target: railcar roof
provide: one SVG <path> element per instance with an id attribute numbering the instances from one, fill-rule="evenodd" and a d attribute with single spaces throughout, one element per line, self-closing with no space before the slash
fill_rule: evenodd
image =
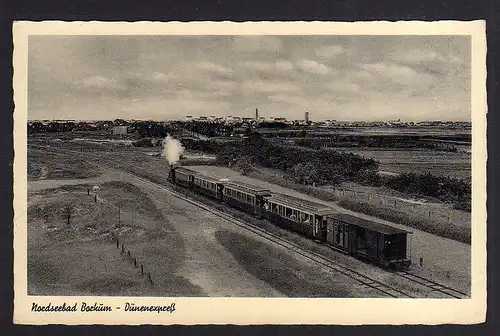
<path id="1" fill-rule="evenodd" d="M 272 196 L 265 198 L 271 202 L 279 204 L 286 206 L 297 208 L 297 209 L 316 213 L 322 215 L 326 215 L 334 213 L 334 210 L 330 207 L 326 205 L 287 195 L 275 193 L 273 193 Z"/>
<path id="2" fill-rule="evenodd" d="M 351 215 L 347 214 L 339 213 L 334 214 L 329 217 L 332 217 L 343 222 L 355 225 L 374 231 L 389 235 L 393 234 L 408 233 L 412 233 L 412 231 L 402 229 L 389 225 L 369 220 Z"/>
<path id="3" fill-rule="evenodd" d="M 176 171 L 182 171 L 186 173 L 193 174 L 198 174 L 197 172 L 188 168 L 182 167 L 181 168 L 180 166 L 175 168 Z"/>
<path id="4" fill-rule="evenodd" d="M 226 187 L 228 187 L 240 190 L 244 192 L 253 193 L 261 193 L 263 192 L 268 193 L 271 191 L 268 189 L 238 181 L 229 181 L 231 182 L 226 182 Z"/>
<path id="5" fill-rule="evenodd" d="M 221 181 L 209 176 L 204 175 L 199 173 L 195 173 L 193 174 L 194 178 L 199 178 L 210 182 L 217 183 L 224 183 L 224 181 Z"/>

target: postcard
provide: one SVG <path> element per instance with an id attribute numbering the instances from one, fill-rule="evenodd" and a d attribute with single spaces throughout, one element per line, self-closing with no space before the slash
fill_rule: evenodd
<path id="1" fill-rule="evenodd" d="M 474 324 L 486 320 L 486 42 L 484 21 L 390 22 L 163 22 L 45 22 L 14 22 L 14 269 L 14 322 L 18 324 L 190 325 L 201 324 L 312 324 L 345 325 L 382 324 Z"/>

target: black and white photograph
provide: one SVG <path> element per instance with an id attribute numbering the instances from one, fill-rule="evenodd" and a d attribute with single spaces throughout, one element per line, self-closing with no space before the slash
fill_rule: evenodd
<path id="1" fill-rule="evenodd" d="M 104 311 L 109 306 L 100 298 L 170 298 L 169 304 L 179 298 L 394 299 L 430 300 L 457 305 L 474 297 L 474 275 L 473 247 L 485 248 L 485 219 L 479 217 L 485 209 L 485 198 L 473 198 L 473 187 L 484 193 L 484 181 L 474 182 L 474 174 L 483 174 L 485 159 L 483 155 L 485 105 L 474 111 L 474 97 L 485 97 L 485 85 L 479 81 L 478 96 L 473 95 L 473 62 L 474 42 L 472 34 L 400 33 L 393 29 L 393 34 L 341 33 L 239 33 L 154 34 L 65 33 L 37 34 L 36 30 L 26 37 L 25 94 L 26 115 L 21 126 L 26 135 L 25 206 L 23 237 L 14 237 L 24 245 L 24 294 L 41 302 L 22 308 L 33 312 L 49 302 L 43 298 L 62 297 L 94 311 Z M 75 297 L 93 298 L 80 303 Z"/>

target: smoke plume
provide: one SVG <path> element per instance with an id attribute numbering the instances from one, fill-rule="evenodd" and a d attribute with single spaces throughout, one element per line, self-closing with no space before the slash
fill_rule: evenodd
<path id="1" fill-rule="evenodd" d="M 184 148 L 180 142 L 179 140 L 175 139 L 169 135 L 165 138 L 164 145 L 164 147 L 162 155 L 164 156 L 170 166 L 171 165 L 175 164 L 179 161 L 180 157 L 184 150 Z"/>

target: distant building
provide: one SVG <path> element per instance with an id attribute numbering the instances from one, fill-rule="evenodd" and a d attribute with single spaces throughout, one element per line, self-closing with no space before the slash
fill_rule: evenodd
<path id="1" fill-rule="evenodd" d="M 128 126 L 114 126 L 113 129 L 113 135 L 126 135 L 128 132 Z"/>
<path id="2" fill-rule="evenodd" d="M 285 118 L 281 117 L 277 117 L 273 119 L 275 123 L 276 122 L 285 122 L 288 120 Z"/>

